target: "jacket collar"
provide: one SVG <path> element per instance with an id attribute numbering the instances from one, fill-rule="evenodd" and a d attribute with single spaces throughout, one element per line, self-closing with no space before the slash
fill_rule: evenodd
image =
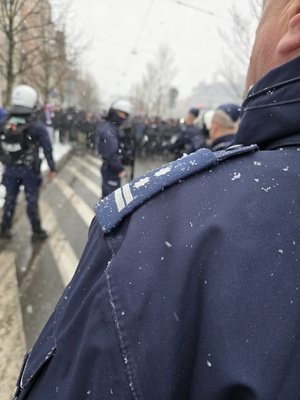
<path id="1" fill-rule="evenodd" d="M 241 120 L 239 128 L 236 135 L 235 144 L 239 144 L 248 145 L 253 143 L 258 144 L 261 149 L 268 149 L 292 145 L 300 145 L 300 56 L 272 70 L 257 82 L 250 90 L 246 99 L 241 108 Z"/>
<path id="2" fill-rule="evenodd" d="M 229 134 L 222 136 L 218 138 L 213 141 L 212 146 L 218 145 L 220 143 L 230 142 L 230 143 L 234 141 L 236 134 L 234 133 L 230 133 L 232 134 Z"/>

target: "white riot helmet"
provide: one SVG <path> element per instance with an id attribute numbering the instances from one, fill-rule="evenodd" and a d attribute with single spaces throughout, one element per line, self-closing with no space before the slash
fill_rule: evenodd
<path id="1" fill-rule="evenodd" d="M 117 111 L 120 111 L 124 112 L 129 115 L 130 114 L 131 114 L 133 110 L 133 105 L 127 100 L 121 99 L 116 101 L 111 105 L 111 109 L 113 109 Z"/>
<path id="2" fill-rule="evenodd" d="M 212 125 L 212 121 L 216 110 L 209 110 L 205 112 L 203 119 L 203 121 L 205 125 L 207 130 L 211 130 L 210 129 Z"/>
<path id="3" fill-rule="evenodd" d="M 13 90 L 11 98 L 11 104 L 14 110 L 15 109 L 16 109 L 20 112 L 29 113 L 35 110 L 39 103 L 39 97 L 37 92 L 31 87 L 27 85 L 19 85 Z"/>

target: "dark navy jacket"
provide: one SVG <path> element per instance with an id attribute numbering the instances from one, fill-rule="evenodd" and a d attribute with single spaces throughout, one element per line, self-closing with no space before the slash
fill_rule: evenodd
<path id="1" fill-rule="evenodd" d="M 199 128 L 195 125 L 191 124 L 192 125 L 183 125 L 181 131 L 177 135 L 175 143 L 168 143 L 165 147 L 168 151 L 172 151 L 181 156 L 184 154 L 189 154 L 196 150 L 197 150 L 205 145 L 205 141 L 204 137 Z"/>
<path id="2" fill-rule="evenodd" d="M 20 379 L 16 398 L 35 400 L 69 399 L 202 400 L 298 400 L 300 395 L 300 175 L 300 59 L 296 59 L 270 72 L 254 86 L 245 102 L 236 142 L 246 145 L 257 142 L 261 149 L 238 147 L 218 154 L 219 162 L 216 154 L 204 149 L 137 179 L 101 201 L 90 229 L 88 242 L 74 277 L 66 289 L 56 309 L 26 360 Z"/>
<path id="3" fill-rule="evenodd" d="M 98 138 L 97 137 L 98 143 L 98 150 L 104 161 L 107 165 L 116 175 L 125 169 L 124 168 L 121 160 L 120 145 L 121 140 L 119 131 L 115 125 L 108 121 L 101 126 L 97 134 Z"/>
<path id="4" fill-rule="evenodd" d="M 30 136 L 31 141 L 35 144 L 28 152 L 32 158 L 38 161 L 40 157 L 39 153 L 39 149 L 42 148 L 45 157 L 50 170 L 51 171 L 55 171 L 55 162 L 53 158 L 52 149 L 52 145 L 45 125 L 41 122 L 33 122 L 29 128 L 28 127 L 28 132 Z M 34 172 L 34 164 L 30 165 L 21 164 L 17 165 L 9 162 L 5 164 L 5 174 L 11 176 L 22 176 L 27 174 L 29 170 Z"/>

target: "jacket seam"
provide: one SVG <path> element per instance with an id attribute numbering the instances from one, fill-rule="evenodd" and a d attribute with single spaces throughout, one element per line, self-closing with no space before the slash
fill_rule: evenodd
<path id="1" fill-rule="evenodd" d="M 107 243 L 112 253 L 112 258 L 107 267 L 105 271 L 107 284 L 107 289 L 109 302 L 111 306 L 112 314 L 116 331 L 123 361 L 124 362 L 125 370 L 131 393 L 134 400 L 138 400 L 139 398 L 136 392 L 135 386 L 134 386 L 132 373 L 128 361 L 128 357 L 124 341 L 122 332 L 120 326 L 119 319 L 117 313 L 116 306 L 113 297 L 110 279 L 109 271 L 109 266 L 115 255 L 113 248 L 109 239 Z"/>

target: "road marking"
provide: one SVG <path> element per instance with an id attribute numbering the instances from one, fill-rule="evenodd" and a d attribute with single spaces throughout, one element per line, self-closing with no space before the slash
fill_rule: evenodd
<path id="1" fill-rule="evenodd" d="M 87 158 L 92 162 L 98 166 L 99 168 L 102 164 L 102 159 L 97 157 L 92 156 L 89 154 L 87 154 L 86 157 Z"/>
<path id="2" fill-rule="evenodd" d="M 47 227 L 51 234 L 47 242 L 51 250 L 51 252 L 64 285 L 67 285 L 70 281 L 77 267 L 79 260 L 74 251 L 68 239 L 60 227 L 60 223 L 52 210 L 51 206 L 48 204 L 47 199 L 43 200 L 41 198 L 40 204 L 41 214 L 43 217 L 43 225 Z M 70 188 L 66 182 L 57 177 L 51 182 L 56 185 L 62 193 L 72 205 L 75 208 L 78 215 L 88 228 L 95 215 L 95 211 L 88 206 L 81 197 L 78 196 L 74 190 Z M 39 267 L 39 263 L 41 255 L 40 253 L 31 261 L 30 271 L 27 271 L 27 275 L 23 280 L 19 289 L 20 296 L 22 296 L 31 284 L 34 276 Z M 94 186 L 88 184 L 89 180 L 85 177 L 84 186 Z M 74 167 L 70 167 L 73 174 L 74 170 Z M 87 237 L 88 230 L 86 230 L 86 235 Z M 81 179 L 83 176 L 81 173 Z M 95 184 L 94 191 L 96 188 Z M 77 177 L 79 180 L 79 175 Z"/>
<path id="3" fill-rule="evenodd" d="M 87 178 L 85 175 L 78 171 L 76 167 L 72 166 L 66 166 L 65 170 L 66 169 L 71 172 L 72 176 L 73 175 L 86 187 L 87 187 L 99 200 L 101 191 L 100 187 Z"/>
<path id="4" fill-rule="evenodd" d="M 58 225 L 57 226 L 54 234 L 49 237 L 48 242 L 54 259 L 64 285 L 65 286 L 69 283 L 73 276 L 78 264 L 79 260 L 65 235 Z M 55 220 L 55 216 L 53 212 L 49 210 L 47 217 L 51 219 Z"/>
<path id="5" fill-rule="evenodd" d="M 49 246 L 58 271 L 65 287 L 69 283 L 77 267 L 79 260 L 60 226 L 56 217 L 49 204 L 42 200 L 40 203 L 41 214 L 43 215 L 43 223 L 51 233 L 49 238 L 47 239 L 47 243 Z M 36 272 L 39 268 L 41 253 L 35 256 L 30 265 L 30 271 L 28 271 L 19 288 L 20 298 L 24 294 L 31 284 Z"/>
<path id="6" fill-rule="evenodd" d="M 99 178 L 100 176 L 100 170 L 98 166 L 98 168 L 93 166 L 87 161 L 81 158 L 76 158 L 75 161 L 82 166 L 88 170 L 97 177 Z"/>
<path id="7" fill-rule="evenodd" d="M 81 197 L 77 195 L 75 191 L 68 186 L 66 182 L 59 178 L 55 178 L 53 181 L 54 184 L 59 187 L 59 188 L 67 199 L 71 201 L 72 204 L 76 209 L 80 217 L 87 226 L 89 226 L 91 222 L 95 215 L 95 211 L 90 208 L 84 201 Z"/>

